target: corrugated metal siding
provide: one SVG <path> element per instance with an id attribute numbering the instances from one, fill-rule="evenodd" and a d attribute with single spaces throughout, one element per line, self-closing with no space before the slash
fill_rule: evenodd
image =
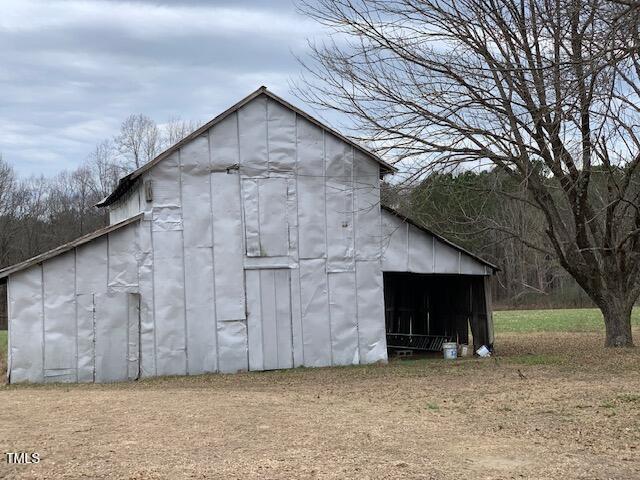
<path id="1" fill-rule="evenodd" d="M 382 270 L 392 272 L 406 272 L 432 274 L 492 275 L 492 269 L 468 255 L 437 239 L 433 236 L 387 211 L 382 209 Z"/>
<path id="2" fill-rule="evenodd" d="M 10 317 L 9 334 L 10 382 L 65 382 L 92 381 L 96 375 L 96 353 L 101 354 L 102 366 L 117 363 L 126 366 L 128 355 L 127 339 L 118 344 L 116 337 L 127 336 L 128 322 L 122 323 L 123 331 L 111 332 L 109 325 L 120 325 L 121 317 L 113 305 L 96 309 L 96 298 L 117 297 L 123 301 L 122 309 L 127 313 L 129 291 L 138 293 L 139 223 L 133 223 L 9 276 L 8 287 Z M 114 376 L 113 372 L 101 371 L 98 364 L 97 378 L 111 381 L 128 379 L 128 368 L 122 369 L 121 376 Z M 99 352 L 94 349 L 96 327 L 107 346 Z M 96 317 L 97 310 L 103 316 Z"/>
<path id="3" fill-rule="evenodd" d="M 264 338 L 263 322 L 278 324 L 282 315 L 289 316 L 291 366 L 319 366 L 387 360 L 382 339 L 360 342 L 359 325 L 367 331 L 384 332 L 382 308 L 368 307 L 382 301 L 382 286 L 374 283 L 358 290 L 356 270 L 360 261 L 367 272 L 379 264 L 381 233 L 379 198 L 379 164 L 328 132 L 267 97 L 261 95 L 145 173 L 144 181 L 152 181 L 153 201 L 140 207 L 149 212 L 153 263 L 152 306 L 142 301 L 142 375 L 266 369 L 289 364 L 279 357 L 274 361 L 270 333 Z M 290 306 L 285 315 L 281 306 L 285 283 Z M 269 300 L 276 291 L 275 310 L 255 302 Z M 286 278 L 273 270 L 285 268 L 289 273 Z M 271 275 L 279 279 L 276 286 L 265 279 Z M 358 318 L 358 298 L 362 304 L 362 319 Z M 258 290 L 245 293 L 245 274 L 247 287 Z M 153 353 L 153 360 L 144 358 Z"/>
<path id="4" fill-rule="evenodd" d="M 132 187 L 130 191 L 116 203 L 115 203 L 109 207 L 109 223 L 112 225 L 131 217 L 142 211 L 141 198 L 141 191 L 140 182 L 136 186 Z"/>

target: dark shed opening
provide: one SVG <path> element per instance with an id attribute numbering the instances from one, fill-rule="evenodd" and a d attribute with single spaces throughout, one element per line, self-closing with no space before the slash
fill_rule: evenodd
<path id="1" fill-rule="evenodd" d="M 385 315 L 387 344 L 390 353 L 397 350 L 428 351 L 440 351 L 444 342 L 454 341 L 460 344 L 469 344 L 469 329 L 473 338 L 474 351 L 484 345 L 492 347 L 490 343 L 491 334 L 488 319 L 484 277 L 471 275 L 422 274 L 399 272 L 384 272 Z"/>

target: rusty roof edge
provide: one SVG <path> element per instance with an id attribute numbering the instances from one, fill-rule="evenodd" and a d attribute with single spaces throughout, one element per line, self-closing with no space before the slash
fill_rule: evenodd
<path id="1" fill-rule="evenodd" d="M 85 244 L 91 241 L 142 219 L 145 213 L 140 213 L 136 215 L 120 222 L 89 233 L 72 241 L 23 261 L 0 270 L 0 280 L 7 277 L 12 274 L 20 271 L 69 251 L 77 247 Z"/>
<path id="2" fill-rule="evenodd" d="M 395 173 L 397 169 L 383 160 L 377 155 L 336 131 L 327 125 L 313 117 L 297 107 L 271 92 L 264 86 L 262 86 L 226 110 L 209 121 L 150 161 L 120 179 L 114 191 L 95 205 L 97 207 L 104 207 L 113 203 L 130 188 L 134 180 L 160 162 L 174 153 L 183 146 L 201 135 L 233 113 L 254 99 L 263 94 L 293 111 L 317 126 L 326 130 L 373 159 L 380 164 L 387 173 Z"/>
<path id="3" fill-rule="evenodd" d="M 419 224 L 415 221 L 391 207 L 387 205 L 381 204 L 381 208 L 396 216 L 404 221 L 429 234 L 446 244 L 482 263 L 492 268 L 494 272 L 502 270 L 500 268 L 490 262 L 458 245 L 444 237 L 434 232 L 423 225 Z"/>

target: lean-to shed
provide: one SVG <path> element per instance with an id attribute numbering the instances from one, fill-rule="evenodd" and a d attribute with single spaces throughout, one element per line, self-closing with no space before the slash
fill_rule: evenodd
<path id="1" fill-rule="evenodd" d="M 466 342 L 470 324 L 475 343 L 492 344 L 489 278 L 495 267 L 380 204 L 380 178 L 394 170 L 392 166 L 262 87 L 139 169 L 122 178 L 114 192 L 98 205 L 109 210 L 111 226 L 0 272 L 0 279 L 7 282 L 9 313 L 9 378 L 11 382 L 106 382 L 143 377 L 370 363 L 387 360 L 388 348 L 431 350 L 446 338 Z"/>

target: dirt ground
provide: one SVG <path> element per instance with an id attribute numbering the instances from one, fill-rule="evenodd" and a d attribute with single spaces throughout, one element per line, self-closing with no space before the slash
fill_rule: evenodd
<path id="1" fill-rule="evenodd" d="M 468 479 L 640 479 L 640 348 L 605 352 L 600 335 L 591 333 L 501 334 L 498 359 L 465 359 L 447 363 L 442 359 L 396 360 L 385 366 L 373 366 L 160 379 L 115 385 L 0 386 L 0 450 L 5 451 L 39 452 L 42 461 L 33 465 L 0 465 L 0 477 L 9 478 L 385 478 Z"/>

